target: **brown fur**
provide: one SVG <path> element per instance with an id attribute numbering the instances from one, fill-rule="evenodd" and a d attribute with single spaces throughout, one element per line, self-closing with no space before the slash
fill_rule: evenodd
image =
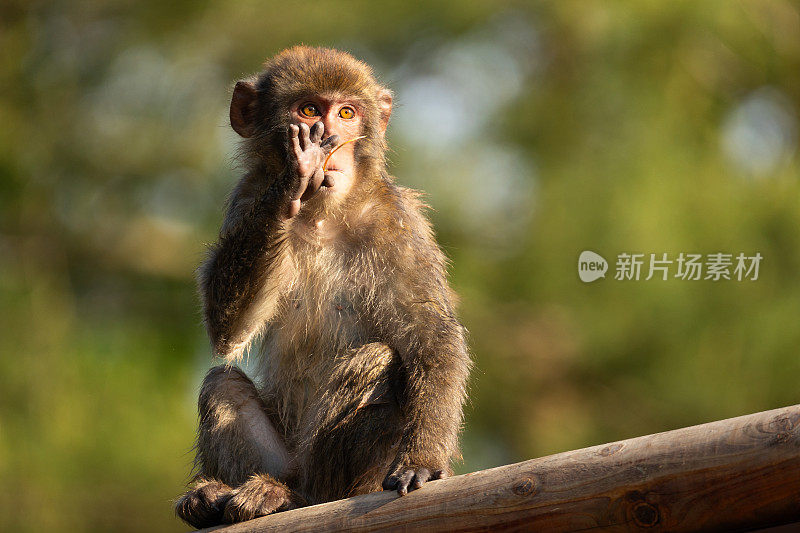
<path id="1" fill-rule="evenodd" d="M 417 193 L 395 185 L 385 170 L 385 143 L 380 121 L 389 115 L 380 105 L 379 95 L 387 91 L 376 83 L 368 66 L 343 52 L 298 46 L 281 53 L 266 64 L 264 72 L 250 82 L 258 90 L 254 135 L 244 141 L 242 155 L 248 170 L 232 194 L 220 235 L 198 275 L 207 328 L 215 353 L 233 364 L 260 335 L 259 388 L 234 367 L 212 369 L 202 387 L 197 462 L 201 480 L 176 505 L 177 514 L 195 526 L 207 525 L 208 515 L 219 518 L 217 491 L 205 498 L 210 477 L 231 487 L 228 499 L 240 512 L 224 511 L 228 520 L 241 520 L 298 505 L 305 497 L 311 504 L 376 490 L 408 471 L 419 475 L 410 488 L 445 475 L 455 454 L 470 363 L 463 330 L 454 313 L 455 298 L 446 281 L 446 260 L 436 244 Z M 357 178 L 346 199 L 334 207 L 315 197 L 305 203 L 298 216 L 284 221 L 280 215 L 292 174 L 286 138 L 289 104 L 305 94 L 345 94 L 365 104 L 362 133 L 368 136 L 356 146 Z M 283 463 L 274 459 L 285 456 L 264 447 L 264 437 L 279 433 L 290 458 Z M 293 491 L 273 478 L 284 480 Z M 324 218 L 322 228 L 313 222 Z"/>

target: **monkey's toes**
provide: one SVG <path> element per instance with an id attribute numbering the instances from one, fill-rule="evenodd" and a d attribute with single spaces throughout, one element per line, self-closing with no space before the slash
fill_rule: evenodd
<path id="1" fill-rule="evenodd" d="M 225 523 L 232 523 L 244 521 L 271 514 L 275 512 L 293 509 L 299 507 L 302 503 L 299 498 L 285 485 L 264 474 L 257 474 L 233 491 L 233 495 L 227 503 L 224 510 L 223 516 Z"/>
<path id="2" fill-rule="evenodd" d="M 180 518 L 192 526 L 198 529 L 219 525 L 222 521 L 225 506 L 232 495 L 232 489 L 224 483 L 214 480 L 200 479 L 194 488 L 188 491 L 177 500 L 175 506 L 175 512 Z"/>

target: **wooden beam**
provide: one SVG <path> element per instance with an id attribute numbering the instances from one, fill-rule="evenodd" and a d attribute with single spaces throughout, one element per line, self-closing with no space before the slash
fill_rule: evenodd
<path id="1" fill-rule="evenodd" d="M 402 498 L 393 492 L 381 492 L 281 513 L 218 529 L 226 533 L 296 531 L 376 531 L 380 530 L 463 531 L 531 530 L 538 531 L 743 531 L 800 521 L 800 405 L 784 408 L 573 451 L 432 482 Z"/>

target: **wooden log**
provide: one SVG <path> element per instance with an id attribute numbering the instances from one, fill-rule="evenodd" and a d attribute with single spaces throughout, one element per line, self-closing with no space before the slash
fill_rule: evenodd
<path id="1" fill-rule="evenodd" d="M 294 531 L 376 531 L 386 529 L 424 531 L 689 531 L 745 531 L 800 521 L 800 405 L 789 407 L 563 453 L 429 483 L 401 498 L 395 492 L 381 492 L 281 513 L 218 529 L 226 533 Z"/>

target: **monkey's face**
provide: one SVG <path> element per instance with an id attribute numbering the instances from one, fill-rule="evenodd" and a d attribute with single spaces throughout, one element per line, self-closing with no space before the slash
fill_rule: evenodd
<path id="1" fill-rule="evenodd" d="M 243 144 L 243 153 L 252 161 L 261 164 L 266 175 L 279 176 L 293 161 L 292 126 L 307 125 L 301 129 L 308 133 L 317 122 L 324 128 L 323 137 L 312 142 L 317 145 L 334 134 L 338 137 L 337 145 L 324 164 L 324 181 L 318 175 L 310 181 L 312 190 L 303 200 L 307 213 L 314 211 L 314 204 L 324 208 L 335 206 L 348 194 L 356 181 L 380 179 L 385 168 L 385 132 L 392 110 L 392 93 L 376 83 L 368 66 L 345 53 L 329 49 L 298 46 L 284 51 L 267 62 L 264 71 L 257 76 L 237 82 L 231 99 L 230 118 L 233 129 L 248 141 Z M 306 152 L 305 138 L 299 141 L 301 151 Z"/>
<path id="2" fill-rule="evenodd" d="M 341 147 L 332 153 L 324 168 L 327 181 L 333 184 L 330 193 L 337 195 L 345 195 L 354 181 L 356 163 L 355 154 L 355 143 L 342 144 L 361 135 L 362 129 L 363 110 L 357 101 L 349 98 L 332 95 L 325 95 L 319 94 L 300 99 L 293 103 L 290 109 L 291 122 L 295 124 L 305 123 L 310 127 L 319 121 L 324 125 L 323 140 L 333 135 L 338 135 Z"/>

